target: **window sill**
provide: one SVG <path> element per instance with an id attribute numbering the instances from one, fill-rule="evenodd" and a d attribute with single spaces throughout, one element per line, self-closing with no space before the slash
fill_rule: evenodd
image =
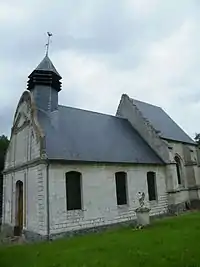
<path id="1" fill-rule="evenodd" d="M 123 204 L 125 205 L 117 205 L 117 208 L 119 212 L 122 212 L 130 210 L 129 209 L 129 205 L 127 204 Z"/>
<path id="2" fill-rule="evenodd" d="M 150 202 L 149 200 L 150 206 L 152 206 L 158 205 L 158 200 L 151 200 Z"/>
<path id="3" fill-rule="evenodd" d="M 66 211 L 67 217 L 75 217 L 79 218 L 84 216 L 84 212 L 81 208 L 81 210 L 76 209 L 78 210 L 68 210 Z"/>
<path id="4" fill-rule="evenodd" d="M 185 186 L 181 184 L 179 184 L 177 188 L 177 190 L 183 191 L 181 190 L 185 189 Z"/>

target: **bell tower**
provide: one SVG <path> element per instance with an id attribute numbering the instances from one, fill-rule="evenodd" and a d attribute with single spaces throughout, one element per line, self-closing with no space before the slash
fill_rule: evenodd
<path id="1" fill-rule="evenodd" d="M 61 89 L 61 81 L 60 81 L 62 78 L 55 68 L 48 55 L 49 43 L 50 38 L 51 34 L 49 32 L 48 34 L 48 38 L 47 49 L 46 54 L 44 58 L 34 71 L 28 76 L 29 79 L 27 89 L 33 94 L 34 98 L 37 108 L 45 111 L 50 112 L 56 110 L 58 107 L 58 94 Z"/>

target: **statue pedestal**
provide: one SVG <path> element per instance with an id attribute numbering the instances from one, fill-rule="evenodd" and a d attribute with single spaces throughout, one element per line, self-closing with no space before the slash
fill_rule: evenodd
<path id="1" fill-rule="evenodd" d="M 140 207 L 135 210 L 137 219 L 138 225 L 143 226 L 149 225 L 150 223 L 150 217 L 149 215 L 150 209 L 146 207 Z"/>

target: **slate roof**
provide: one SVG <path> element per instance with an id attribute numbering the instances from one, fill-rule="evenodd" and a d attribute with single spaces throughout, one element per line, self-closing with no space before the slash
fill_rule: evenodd
<path id="1" fill-rule="evenodd" d="M 46 139 L 46 149 L 48 158 L 51 159 L 75 161 L 80 161 L 112 163 L 134 163 L 157 164 L 164 164 L 162 161 L 132 127 L 127 120 L 122 118 L 79 109 L 70 107 L 59 106 L 57 111 L 52 112 L 49 114 L 42 111 L 38 111 L 38 119 L 45 133 Z"/>
<path id="2" fill-rule="evenodd" d="M 61 81 L 60 81 L 62 78 L 56 69 L 48 56 L 46 55 L 39 65 L 37 67 L 28 77 L 29 79 L 27 85 L 27 89 L 31 91 L 35 89 L 35 87 L 39 85 L 40 86 L 40 90 L 42 90 L 41 86 L 50 86 L 59 92 L 61 89 Z"/>
<path id="3" fill-rule="evenodd" d="M 177 141 L 191 144 L 195 144 L 195 142 L 177 125 L 165 112 L 162 108 L 143 102 L 133 99 L 132 100 L 133 102 L 142 113 L 145 118 L 151 123 L 155 130 L 160 132 L 160 136 L 165 139 Z"/>
<path id="4" fill-rule="evenodd" d="M 61 78 L 60 74 L 58 72 L 54 66 L 52 62 L 48 56 L 46 55 L 39 65 L 37 67 L 35 70 L 38 71 L 50 71 L 54 73 L 60 77 Z"/>

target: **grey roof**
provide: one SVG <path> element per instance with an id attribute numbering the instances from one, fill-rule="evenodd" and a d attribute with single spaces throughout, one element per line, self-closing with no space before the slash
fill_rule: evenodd
<path id="1" fill-rule="evenodd" d="M 49 57 L 46 55 L 39 65 L 37 67 L 35 70 L 40 71 L 50 71 L 54 73 L 60 77 L 61 78 L 60 74 L 58 72 L 51 61 Z"/>
<path id="2" fill-rule="evenodd" d="M 160 136 L 165 139 L 177 141 L 191 144 L 195 144 L 195 142 L 177 125 L 165 112 L 162 108 L 143 102 L 133 99 L 132 99 L 134 104 L 136 104 L 137 108 L 141 111 L 144 117 L 151 123 L 155 130 L 159 132 Z"/>
<path id="3" fill-rule="evenodd" d="M 51 112 L 50 114 L 42 111 L 38 111 L 38 119 L 45 133 L 46 139 L 46 151 L 49 159 L 54 159 L 76 161 L 103 162 L 112 163 L 129 163 L 164 164 L 162 161 L 132 127 L 127 120 L 122 118 L 74 108 L 62 106 L 59 106 L 57 111 Z"/>

